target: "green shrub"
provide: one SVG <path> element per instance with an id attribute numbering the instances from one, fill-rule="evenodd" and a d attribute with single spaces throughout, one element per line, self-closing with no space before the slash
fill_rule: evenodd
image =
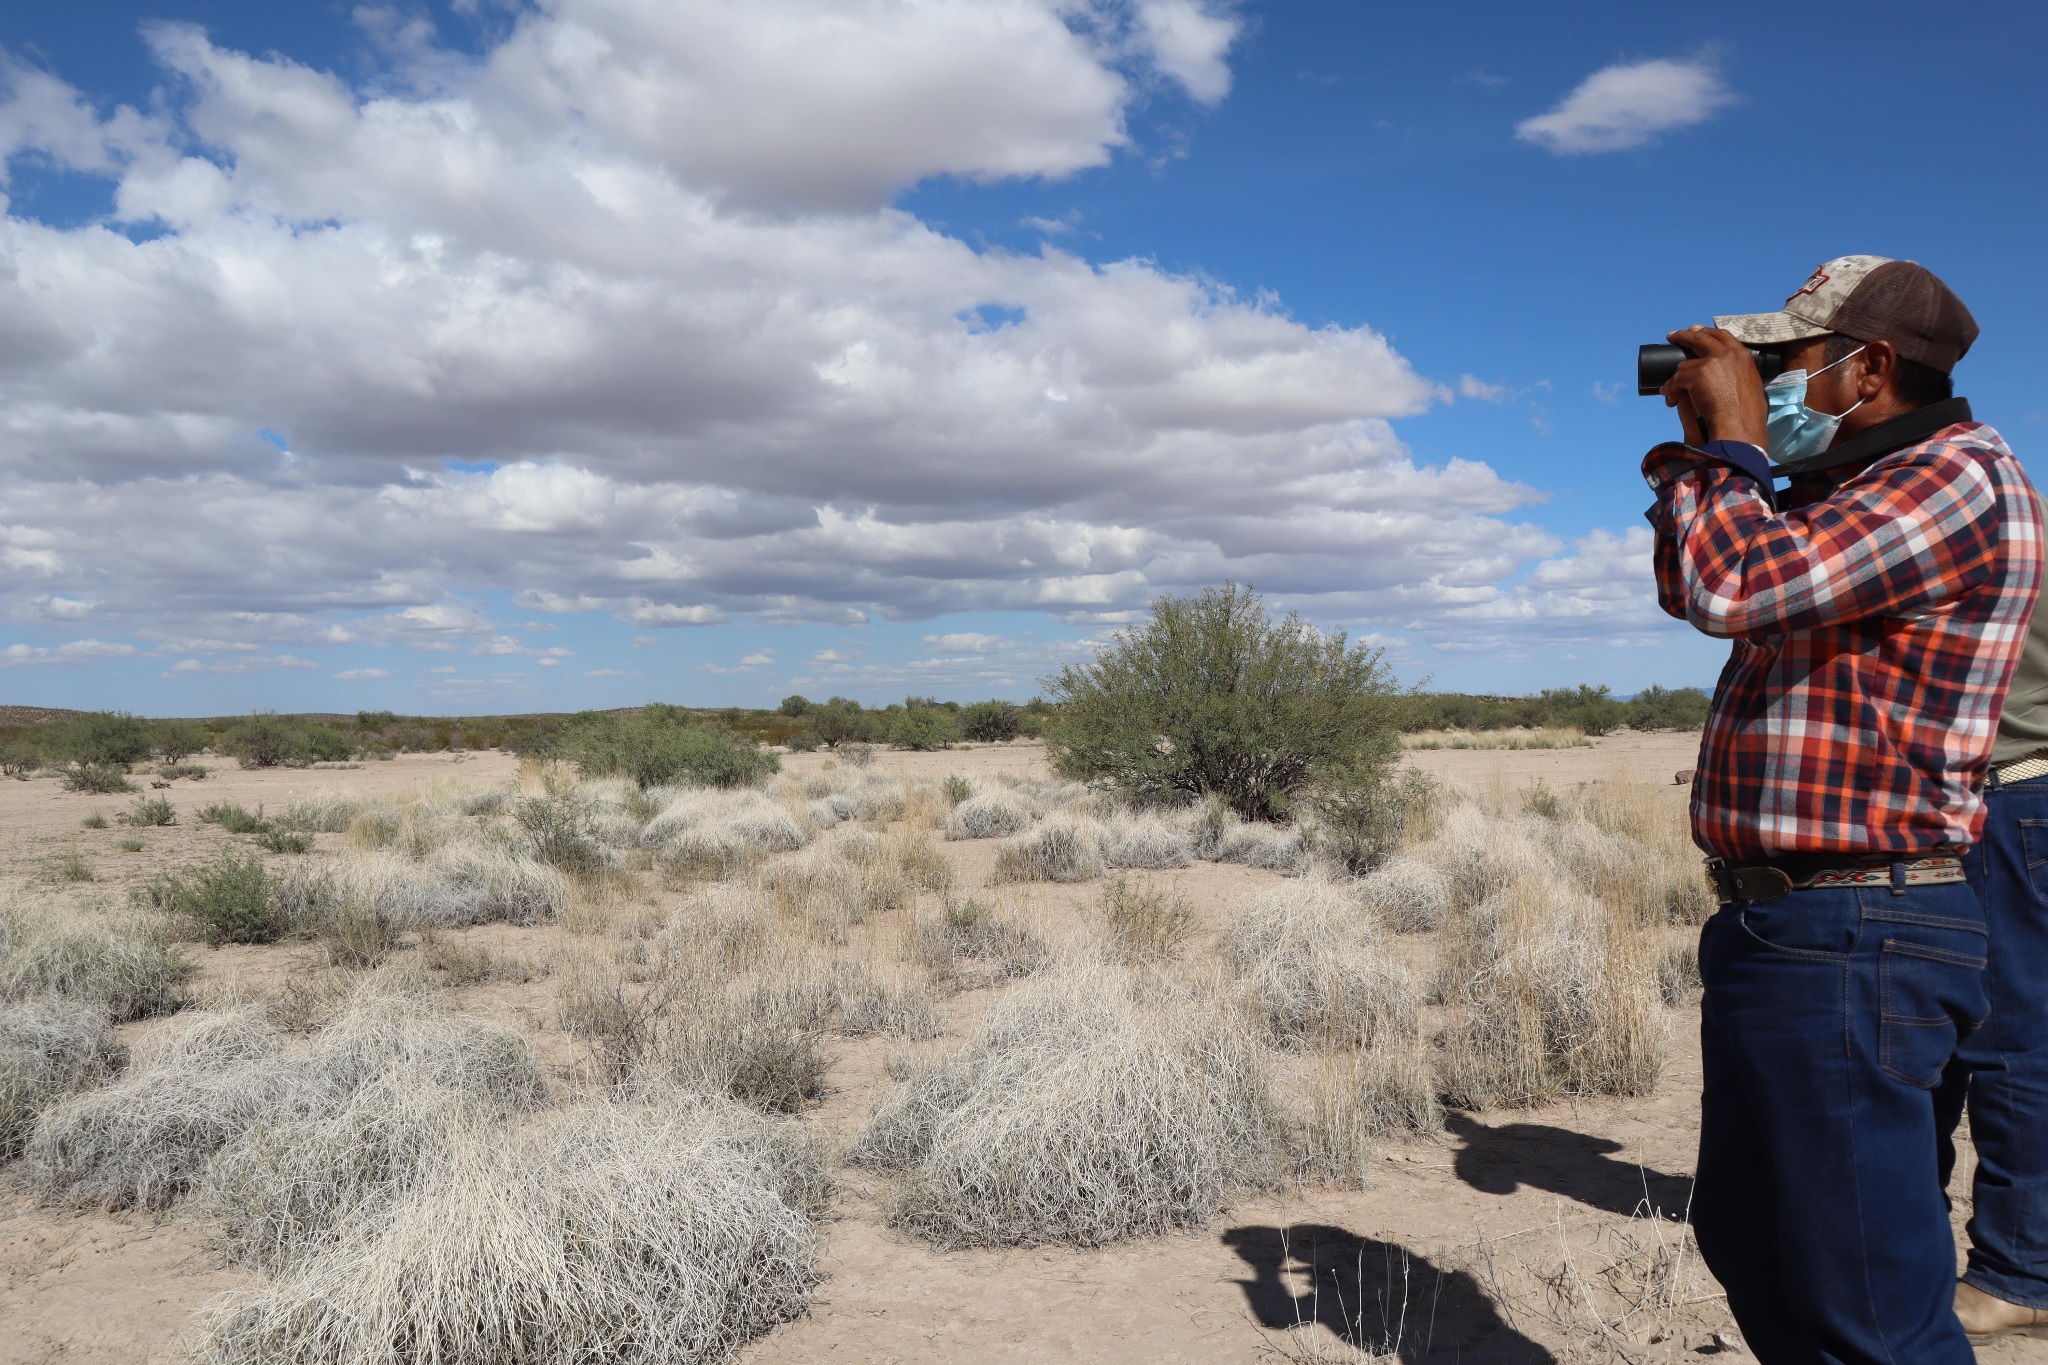
<path id="1" fill-rule="evenodd" d="M 107 794 L 129 793 L 138 790 L 128 780 L 125 769 L 115 764 L 88 763 L 75 765 L 65 769 L 62 776 L 63 788 L 68 791 Z"/>
<path id="2" fill-rule="evenodd" d="M 842 697 L 834 697 L 822 704 L 814 706 L 810 718 L 820 743 L 835 747 L 850 741 L 868 741 L 877 737 L 878 719 L 864 710 L 858 702 Z"/>
<path id="3" fill-rule="evenodd" d="M 199 937 L 210 943 L 264 943 L 276 940 L 281 928 L 274 908 L 270 880 L 259 857 L 240 857 L 224 852 L 213 862 L 158 876 L 142 892 L 150 904 L 190 922 Z"/>
<path id="4" fill-rule="evenodd" d="M 96 878 L 91 861 L 74 845 L 64 853 L 54 856 L 45 867 L 50 880 L 63 883 L 93 882 Z"/>
<path id="5" fill-rule="evenodd" d="M 153 797 L 138 800 L 132 808 L 118 817 L 122 824 L 137 827 L 162 827 L 176 824 L 176 812 L 169 800 L 162 797 Z"/>
<path id="6" fill-rule="evenodd" d="M 1672 689 L 1651 685 L 1638 692 L 1625 705 L 1626 723 L 1635 730 L 1699 730 L 1703 728 L 1711 705 L 1710 699 L 1704 691 L 1691 687 Z"/>
<path id="7" fill-rule="evenodd" d="M 814 708 L 813 704 L 801 695 L 790 695 L 781 700 L 778 710 L 781 715 L 793 718 L 799 718 L 809 715 Z"/>
<path id="8" fill-rule="evenodd" d="M 108 827 L 108 821 L 102 813 L 94 811 L 81 821 L 82 827 L 90 829 L 104 829 Z"/>
<path id="9" fill-rule="evenodd" d="M 208 776 L 210 769 L 197 764 L 185 763 L 161 764 L 158 769 L 159 775 L 168 780 L 180 779 L 201 780 Z"/>
<path id="10" fill-rule="evenodd" d="M 1539 695 L 1550 725 L 1580 729 L 1589 736 L 1602 736 L 1625 723 L 1626 711 L 1622 703 L 1614 700 L 1608 686 L 1581 684 L 1575 688 L 1546 690 Z"/>
<path id="11" fill-rule="evenodd" d="M 358 711 L 357 716 L 357 724 L 361 729 L 378 729 L 396 724 L 399 719 L 397 714 L 388 710 L 380 711 Z"/>
<path id="12" fill-rule="evenodd" d="M 19 730 L 0 734 L 0 776 L 24 778 L 47 761 L 47 752 L 41 736 L 30 730 Z"/>
<path id="13" fill-rule="evenodd" d="M 358 744 L 353 737 L 330 725 L 304 724 L 300 731 L 300 743 L 307 758 L 316 762 L 342 762 L 353 756 Z"/>
<path id="14" fill-rule="evenodd" d="M 949 806 L 957 806 L 974 795 L 974 786 L 970 780 L 958 774 L 952 774 L 945 779 L 942 790 Z"/>
<path id="15" fill-rule="evenodd" d="M 151 723 L 150 734 L 154 753 L 163 764 L 180 765 L 183 760 L 202 751 L 207 745 L 209 737 L 207 731 L 197 724 L 183 720 L 162 720 Z"/>
<path id="16" fill-rule="evenodd" d="M 820 746 L 820 741 L 813 727 L 807 724 L 799 724 L 791 729 L 783 738 L 782 742 L 793 752 L 815 752 Z"/>
<path id="17" fill-rule="evenodd" d="M 673 706 L 651 705 L 630 716 L 598 715 L 580 719 L 559 742 L 557 753 L 574 761 L 586 777 L 624 776 L 644 787 L 689 783 L 729 787 L 754 785 L 780 769 L 776 757 L 723 727 L 697 723 L 689 712 Z"/>
<path id="18" fill-rule="evenodd" d="M 263 817 L 260 807 L 258 813 L 252 814 L 236 803 L 222 801 L 201 807 L 196 813 L 196 818 L 203 823 L 216 824 L 230 834 L 260 834 L 270 832 L 273 823 Z"/>
<path id="19" fill-rule="evenodd" d="M 144 761 L 152 753 L 153 741 L 149 723 L 127 712 L 86 712 L 70 718 L 55 727 L 49 743 L 53 751 L 77 764 L 126 766 Z"/>
<path id="20" fill-rule="evenodd" d="M 889 742 L 896 747 L 916 751 L 928 751 L 946 748 L 956 736 L 953 721 L 949 713 L 937 707 L 919 706 L 902 711 L 892 723 L 889 733 Z"/>
<path id="21" fill-rule="evenodd" d="M 1048 735 L 1049 756 L 1061 776 L 1109 784 L 1140 798 L 1215 793 L 1246 819 L 1273 819 L 1285 813 L 1289 797 L 1320 771 L 1391 761 L 1398 751 L 1394 682 L 1377 649 L 1349 644 L 1343 632 L 1327 635 L 1293 615 L 1274 622 L 1255 592 L 1230 583 L 1190 598 L 1162 597 L 1153 603 L 1150 622 L 1116 634 L 1115 643 L 1086 666 L 1069 665 L 1046 685 L 1062 712 Z"/>
<path id="22" fill-rule="evenodd" d="M 307 761 L 308 751 L 301 737 L 301 728 L 294 720 L 269 712 L 259 711 L 237 721 L 225 734 L 219 746 L 220 751 L 237 758 L 244 767 L 261 768 L 301 764 Z"/>
<path id="23" fill-rule="evenodd" d="M 1315 818 L 1310 834 L 1310 847 L 1358 874 L 1372 871 L 1400 848 L 1405 830 L 1412 819 L 1429 811 L 1436 797 L 1434 780 L 1426 773 L 1413 769 L 1397 773 L 1387 764 L 1368 762 L 1334 769 L 1320 775 L 1305 799 Z"/>
<path id="24" fill-rule="evenodd" d="M 602 853 L 590 835 L 588 810 L 570 793 L 551 790 L 544 795 L 520 799 L 514 806 L 513 816 L 526 834 L 535 857 L 541 861 L 570 872 L 596 872 L 605 865 Z"/>
<path id="25" fill-rule="evenodd" d="M 268 851 L 281 854 L 308 854 L 314 846 L 313 836 L 305 831 L 270 828 L 259 834 L 257 842 Z"/>
<path id="26" fill-rule="evenodd" d="M 959 720 L 961 731 L 967 739 L 982 742 L 1000 742 L 1014 739 L 1019 735 L 1022 722 L 1022 709 L 1012 703 L 1001 700 L 989 700 L 971 704 L 961 709 Z"/>

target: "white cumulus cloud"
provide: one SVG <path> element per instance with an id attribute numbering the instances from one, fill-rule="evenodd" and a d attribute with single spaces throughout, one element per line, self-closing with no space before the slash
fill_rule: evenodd
<path id="1" fill-rule="evenodd" d="M 353 643 L 557 665 L 570 651 L 530 646 L 482 600 L 495 588 L 524 613 L 608 615 L 643 631 L 743 621 L 844 625 L 972 611 L 1043 611 L 1089 625 L 1126 620 L 1151 597 L 1236 577 L 1338 620 L 1395 615 L 1425 631 L 1564 547 L 1517 515 L 1540 496 L 1477 462 L 1417 463 L 1393 427 L 1443 395 L 1371 327 L 1306 326 L 1279 301 L 1141 260 L 1097 261 L 1048 245 L 1030 254 L 978 249 L 890 204 L 900 190 L 934 176 L 1053 179 L 1105 164 L 1131 144 L 1125 114 L 1141 98 L 1224 99 L 1240 23 L 1224 5 L 1172 0 L 543 0 L 475 58 L 442 49 L 420 23 L 378 28 L 388 68 L 360 84 L 281 56 L 233 52 L 190 25 L 147 30 L 166 85 L 147 113 L 97 107 L 53 74 L 0 68 L 0 149 L 111 182 L 112 221 L 59 227 L 10 211 L 0 233 L 0 619 L 95 631 L 95 640 L 7 645 L 6 663 L 86 662 L 94 649 L 150 650 L 188 673 L 299 667 L 325 646 Z M 465 678 L 448 666 L 428 680 L 437 698 L 459 702 L 525 688 L 522 672 Z M 992 653 L 945 635 L 939 653 Z"/>
<path id="2" fill-rule="evenodd" d="M 1516 127 L 1517 137 L 1561 155 L 1618 151 L 1645 145 L 1662 133 L 1704 122 L 1735 99 L 1713 62 L 1703 59 L 1656 59 L 1608 66 L 1588 76 L 1551 111 L 1522 120 Z"/>

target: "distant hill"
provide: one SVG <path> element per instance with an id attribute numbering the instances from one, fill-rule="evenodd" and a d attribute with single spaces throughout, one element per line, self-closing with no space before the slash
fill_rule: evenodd
<path id="1" fill-rule="evenodd" d="M 0 705 L 0 726 L 16 726 L 46 723 L 60 720 L 83 713 L 79 711 L 45 707 Z"/>

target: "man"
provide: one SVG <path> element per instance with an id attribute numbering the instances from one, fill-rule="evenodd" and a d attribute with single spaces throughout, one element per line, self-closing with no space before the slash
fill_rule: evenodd
<path id="1" fill-rule="evenodd" d="M 1734 641 L 1704 734 L 1690 814 L 1724 903 L 1701 934 L 1703 1095 L 1694 1220 L 1700 1247 L 1752 1349 L 1762 1362 L 1969 1365 L 1974 1356 L 1953 1310 L 1954 1250 L 1937 1165 L 1935 1090 L 1958 1044 L 1984 1015 L 1985 918 L 1959 866 L 1982 821 L 1981 793 L 1997 717 L 2032 611 L 2042 569 L 2041 513 L 2011 451 L 1951 393 L 1949 374 L 1978 333 L 1967 309 L 1939 279 L 1915 263 L 1853 255 L 1825 263 L 1778 312 L 1729 317 L 1670 336 L 1692 354 L 1663 391 L 1686 435 L 1646 456 L 1660 604 L 1707 634 Z M 1767 388 L 1747 347 L 1775 349 L 1785 370 Z"/>
<path id="2" fill-rule="evenodd" d="M 1960 1049 L 1938 1100 L 1943 1184 L 1953 1163 L 1952 1132 L 1966 1097 L 1978 1159 L 1967 1271 L 1956 1292 L 1955 1309 L 1971 1342 L 1981 1344 L 2012 1334 L 2048 1338 L 2048 613 L 2037 611 L 2002 712 L 1985 795 L 1985 817 L 1980 839 L 1964 863 L 1970 882 L 1985 910 L 1991 948 L 1985 979 L 1990 1010 L 1984 1024 Z"/>

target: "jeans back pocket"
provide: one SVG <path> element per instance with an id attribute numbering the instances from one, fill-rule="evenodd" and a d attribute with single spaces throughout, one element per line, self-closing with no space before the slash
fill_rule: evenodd
<path id="1" fill-rule="evenodd" d="M 1959 1043 L 1980 1025 L 1989 1008 L 1982 977 L 1987 960 L 1982 954 L 1907 939 L 1886 938 L 1880 956 L 1880 1065 L 1895 1079 L 1924 1089 L 1935 1086 Z"/>

